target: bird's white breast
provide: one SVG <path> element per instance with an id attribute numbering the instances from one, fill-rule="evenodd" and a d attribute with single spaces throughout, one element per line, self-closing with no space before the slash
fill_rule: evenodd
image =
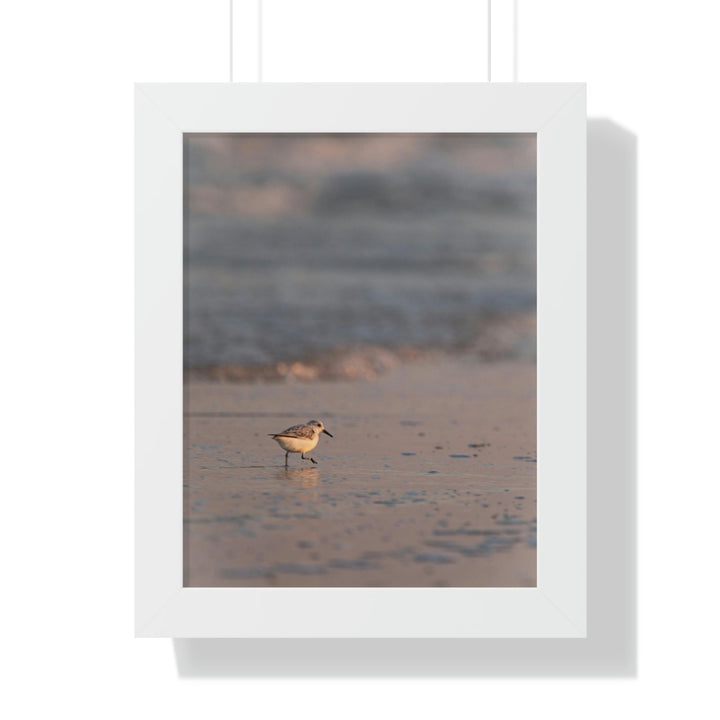
<path id="1" fill-rule="evenodd" d="M 309 452 L 317 446 L 319 439 L 319 435 L 315 434 L 312 439 L 304 438 L 279 437 L 275 438 L 278 443 L 286 452 L 301 453 Z"/>

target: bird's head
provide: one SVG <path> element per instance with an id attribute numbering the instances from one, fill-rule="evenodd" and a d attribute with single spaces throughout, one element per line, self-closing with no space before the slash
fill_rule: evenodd
<path id="1" fill-rule="evenodd" d="M 316 434 L 324 433 L 333 438 L 333 435 L 326 430 L 322 421 L 318 420 L 310 420 L 307 424 L 311 426 L 314 430 Z"/>

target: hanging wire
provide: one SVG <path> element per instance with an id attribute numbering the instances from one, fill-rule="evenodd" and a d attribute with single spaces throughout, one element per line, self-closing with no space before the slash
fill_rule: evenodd
<path id="1" fill-rule="evenodd" d="M 229 82 L 233 83 L 233 66 L 234 62 L 233 57 L 233 34 L 234 30 L 233 13 L 233 0 L 229 0 L 229 78 Z"/>
<path id="2" fill-rule="evenodd" d="M 492 50 L 491 32 L 492 10 L 492 0 L 487 0 L 487 82 L 491 83 Z"/>
<path id="3" fill-rule="evenodd" d="M 258 0 L 257 4 L 258 20 L 258 48 L 257 65 L 258 69 L 257 82 L 263 83 L 263 0 Z M 513 82 L 517 82 L 518 78 L 518 0 L 513 0 Z M 487 83 L 492 82 L 492 34 L 491 30 L 492 18 L 492 0 L 487 0 Z M 229 81 L 233 83 L 234 49 L 234 37 L 233 0 L 229 0 Z"/>
<path id="4" fill-rule="evenodd" d="M 518 0 L 514 0 L 513 5 L 513 82 L 518 82 Z"/>
<path id="5" fill-rule="evenodd" d="M 513 0 L 512 5 L 511 19 L 512 25 L 512 36 L 511 40 L 512 48 L 512 82 L 518 82 L 519 68 L 518 54 L 519 40 L 519 0 Z M 492 82 L 492 0 L 487 0 L 487 83 Z M 503 33 L 503 39 L 506 40 L 505 33 L 507 33 L 506 17 L 505 13 L 501 12 L 500 22 Z M 503 4 L 503 8 L 508 7 Z"/>
<path id="6" fill-rule="evenodd" d="M 263 0 L 258 0 L 258 80 L 259 84 L 263 82 Z"/>

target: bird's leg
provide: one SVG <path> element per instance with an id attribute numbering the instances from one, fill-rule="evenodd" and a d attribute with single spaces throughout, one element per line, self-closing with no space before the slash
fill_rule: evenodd
<path id="1" fill-rule="evenodd" d="M 316 461 L 312 458 L 311 457 L 305 458 L 304 453 L 301 453 L 301 458 L 304 460 L 309 460 L 314 464 L 318 464 L 317 461 Z"/>
<path id="2" fill-rule="evenodd" d="M 289 466 L 288 465 L 288 452 L 286 452 L 285 461 L 285 467 Z"/>

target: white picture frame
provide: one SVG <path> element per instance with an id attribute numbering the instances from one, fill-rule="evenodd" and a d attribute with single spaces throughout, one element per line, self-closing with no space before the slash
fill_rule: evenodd
<path id="1" fill-rule="evenodd" d="M 587 626 L 586 507 L 587 456 L 586 297 L 586 108 L 584 84 L 492 84 L 142 84 L 136 86 L 136 401 L 135 627 L 137 637 L 325 638 L 584 638 Z M 537 133 L 538 385 L 538 579 L 536 588 L 183 588 L 182 542 L 183 384 L 183 133 L 243 133 L 242 132 Z"/>

